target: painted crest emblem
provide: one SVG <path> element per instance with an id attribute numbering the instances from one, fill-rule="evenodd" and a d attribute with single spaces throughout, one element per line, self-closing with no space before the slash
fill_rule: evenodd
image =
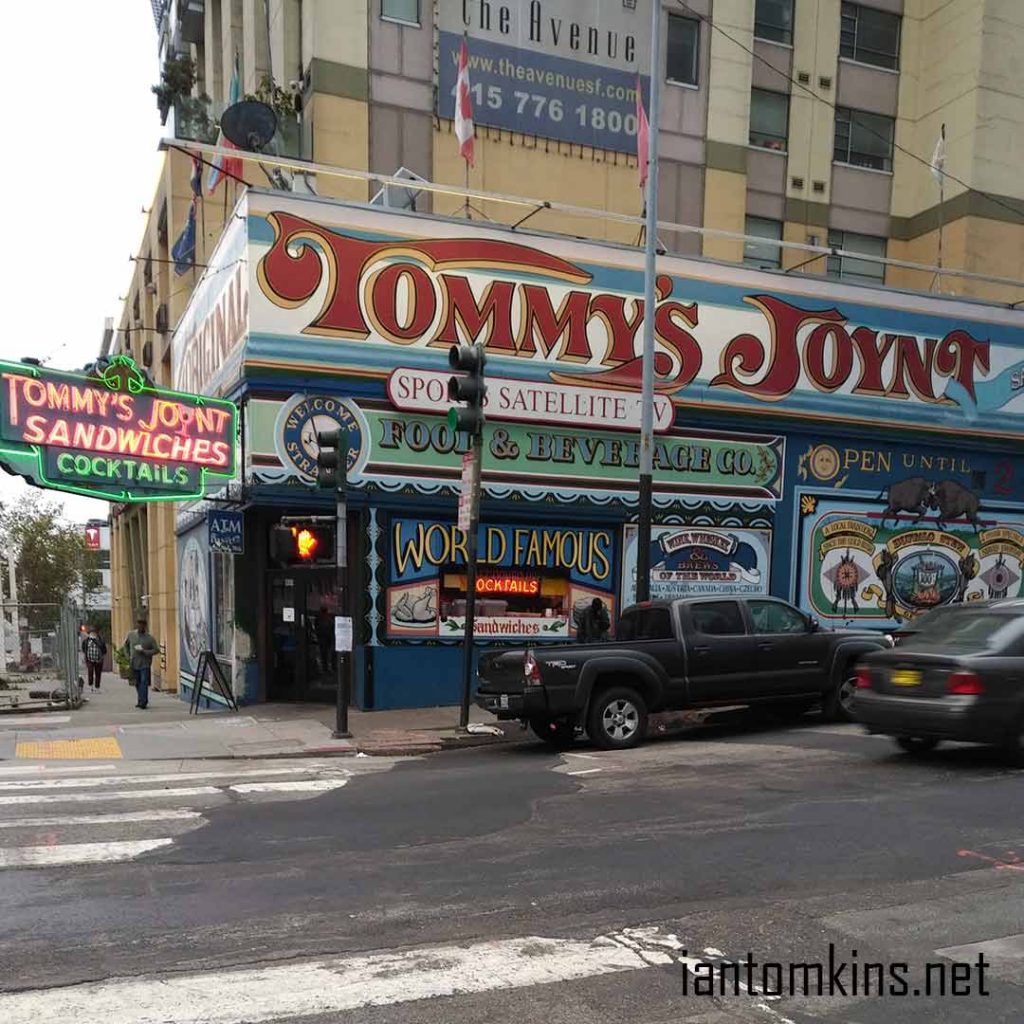
<path id="1" fill-rule="evenodd" d="M 318 433 L 341 428 L 347 431 L 349 444 L 347 466 L 350 473 L 354 470 L 360 456 L 362 445 L 362 431 L 357 416 L 345 400 L 332 396 L 296 396 L 283 406 L 277 422 L 277 448 L 283 465 L 294 470 L 307 482 L 315 481 L 317 475 Z"/>

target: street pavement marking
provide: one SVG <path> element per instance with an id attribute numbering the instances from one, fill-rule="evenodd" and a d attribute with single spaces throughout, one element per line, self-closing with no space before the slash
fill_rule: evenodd
<path id="1" fill-rule="evenodd" d="M 566 775 L 575 776 L 587 775 L 604 771 L 600 768 L 593 768 L 591 769 L 586 769 L 567 772 Z"/>
<path id="2" fill-rule="evenodd" d="M 203 817 L 201 811 L 166 809 L 122 813 L 87 815 L 42 816 L 22 818 L 0 819 L 0 829 L 54 827 L 73 825 L 96 825 L 187 820 L 199 819 Z"/>
<path id="3" fill-rule="evenodd" d="M 7 1024 L 37 1024 L 41 1021 L 102 1021 L 106 1024 L 241 1024 L 342 1012 L 432 998 L 531 987 L 648 968 L 651 960 L 609 939 L 581 940 L 528 937 L 458 946 L 440 946 L 340 957 L 267 968 L 128 978 L 0 995 L 0 1020 Z"/>
<path id="4" fill-rule="evenodd" d="M 45 728 L 57 723 L 65 723 L 71 721 L 71 715 L 52 715 L 45 713 L 41 714 L 3 715 L 0 719 L 0 728 L 15 726 L 38 725 Z"/>
<path id="5" fill-rule="evenodd" d="M 296 780 L 243 783 L 230 785 L 229 789 L 237 793 L 282 792 L 313 792 L 334 790 L 347 784 L 347 778 Z"/>
<path id="6" fill-rule="evenodd" d="M 0 806 L 54 803 L 67 803 L 100 802 L 131 799 L 138 800 L 149 800 L 190 796 L 226 795 L 223 789 L 212 785 L 202 786 L 126 791 L 114 791 L 83 793 L 78 792 L 8 795 L 0 795 Z"/>
<path id="7" fill-rule="evenodd" d="M 118 766 L 112 763 L 94 765 L 56 766 L 43 763 L 32 765 L 0 765 L 0 778 L 10 775 L 23 775 L 33 773 L 41 773 L 44 777 L 68 775 L 79 775 L 84 772 L 105 771 L 114 771 Z"/>
<path id="8" fill-rule="evenodd" d="M 120 862 L 133 859 L 144 853 L 172 844 L 172 838 L 158 838 L 158 839 L 18 847 L 0 850 L 0 869 L 25 867 Z M 0 1019 L 4 1019 L 1 1012 Z"/>
<path id="9" fill-rule="evenodd" d="M 312 774 L 312 770 L 302 765 L 294 765 L 289 767 L 273 767 L 244 770 L 223 770 L 153 774 L 99 776 L 82 779 L 72 778 L 0 781 L 0 792 L 33 789 L 81 789 L 108 786 L 221 779 L 226 780 L 302 774 Z M 347 778 L 347 770 L 334 768 L 332 773 L 343 773 Z"/>
<path id="10" fill-rule="evenodd" d="M 39 759 L 69 760 L 73 759 L 92 760 L 104 758 L 123 758 L 122 752 L 116 737 L 96 737 L 92 738 L 51 740 L 47 741 L 26 741 L 18 742 L 16 748 L 16 758 Z"/>

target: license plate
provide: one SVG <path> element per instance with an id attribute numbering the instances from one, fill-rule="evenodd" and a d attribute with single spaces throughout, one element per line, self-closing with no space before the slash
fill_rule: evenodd
<path id="1" fill-rule="evenodd" d="M 890 676 L 890 680 L 893 685 L 907 687 L 918 686 L 921 682 L 922 677 L 920 672 L 911 670 L 894 670 Z"/>
<path id="2" fill-rule="evenodd" d="M 509 705 L 509 698 L 507 694 L 501 694 L 499 698 L 499 707 L 502 709 L 508 709 Z"/>

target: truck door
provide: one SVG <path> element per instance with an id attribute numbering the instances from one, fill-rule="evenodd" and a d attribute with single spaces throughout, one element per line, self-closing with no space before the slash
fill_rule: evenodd
<path id="1" fill-rule="evenodd" d="M 821 692 L 825 671 L 825 660 L 830 641 L 827 635 L 813 631 L 809 620 L 804 614 L 784 602 L 768 599 L 752 599 L 747 602 L 757 649 L 757 692 L 752 692 L 751 696 L 771 697 Z"/>
<path id="2" fill-rule="evenodd" d="M 686 644 L 689 703 L 697 705 L 743 701 L 755 685 L 755 667 L 757 650 L 753 636 L 749 634 L 739 602 L 735 600 L 715 599 L 688 602 L 680 607 Z"/>

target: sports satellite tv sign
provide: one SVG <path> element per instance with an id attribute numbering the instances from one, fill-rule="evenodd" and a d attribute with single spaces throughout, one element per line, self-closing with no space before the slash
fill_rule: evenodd
<path id="1" fill-rule="evenodd" d="M 231 479 L 236 471 L 237 410 L 232 402 L 155 388 L 130 357 L 116 356 L 101 370 L 90 373 L 67 373 L 31 364 L 0 362 L 0 466 L 38 486 L 118 502 L 185 500 L 203 497 L 209 488 Z"/>

